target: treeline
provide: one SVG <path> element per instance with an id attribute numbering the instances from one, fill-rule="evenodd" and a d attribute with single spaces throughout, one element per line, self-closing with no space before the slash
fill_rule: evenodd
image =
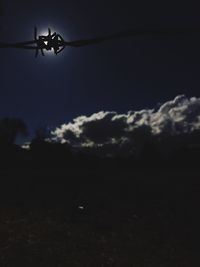
<path id="1" fill-rule="evenodd" d="M 98 156 L 98 154 L 88 150 L 80 151 L 75 151 L 73 147 L 66 143 L 62 144 L 49 139 L 45 129 L 39 129 L 30 143 L 28 149 L 14 143 L 18 135 L 27 136 L 28 132 L 26 125 L 21 119 L 15 118 L 4 118 L 0 120 L 0 170 L 15 170 L 16 168 L 21 169 L 45 169 L 49 170 L 59 168 L 68 170 L 68 172 L 95 170 L 99 169 L 100 171 L 104 169 L 118 172 L 118 170 L 136 172 L 149 172 L 150 170 L 157 171 L 172 171 L 170 170 L 184 171 L 188 170 L 198 172 L 199 168 L 200 150 L 200 131 L 195 131 L 189 134 L 184 134 L 176 136 L 167 136 L 164 138 L 153 143 L 145 143 L 139 154 L 130 154 L 127 150 L 127 155 L 122 157 L 118 156 L 109 157 L 105 155 Z"/>

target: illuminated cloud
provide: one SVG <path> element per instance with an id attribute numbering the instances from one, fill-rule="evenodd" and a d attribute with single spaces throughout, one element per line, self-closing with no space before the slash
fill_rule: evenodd
<path id="1" fill-rule="evenodd" d="M 138 111 L 130 111 L 125 114 L 119 114 L 113 111 L 101 111 L 90 116 L 80 116 L 74 119 L 72 122 L 64 124 L 57 128 L 52 133 L 53 139 L 59 142 L 63 143 L 67 142 L 77 149 L 92 149 L 100 153 L 110 155 L 117 154 L 136 153 L 142 149 L 147 144 L 163 138 L 176 136 L 182 134 L 192 133 L 196 130 L 200 130 L 200 98 L 188 98 L 183 95 L 179 95 L 174 100 L 168 101 L 160 106 L 159 109 L 146 109 Z"/>

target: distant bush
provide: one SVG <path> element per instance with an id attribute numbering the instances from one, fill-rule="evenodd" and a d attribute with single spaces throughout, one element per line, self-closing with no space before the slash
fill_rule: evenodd
<path id="1" fill-rule="evenodd" d="M 0 145 L 6 146 L 9 145 L 14 144 L 15 141 L 17 136 L 20 134 L 25 136 L 26 134 L 27 136 L 27 129 L 26 125 L 23 120 L 22 120 L 18 118 L 2 118 L 4 119 L 0 119 Z"/>

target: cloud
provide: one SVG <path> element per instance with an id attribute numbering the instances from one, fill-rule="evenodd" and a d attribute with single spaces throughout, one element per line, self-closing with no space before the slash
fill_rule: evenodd
<path id="1" fill-rule="evenodd" d="M 146 145 L 157 142 L 165 138 L 174 137 L 183 134 L 189 134 L 194 132 L 200 130 L 200 98 L 193 97 L 189 98 L 183 95 L 179 95 L 174 99 L 162 104 L 158 109 L 146 109 L 138 111 L 130 111 L 125 114 L 119 114 L 114 111 L 101 111 L 90 116 L 80 116 L 74 119 L 72 122 L 63 124 L 52 132 L 52 139 L 62 143 L 66 142 L 70 144 L 75 148 L 79 150 L 87 150 L 104 155 L 118 155 L 140 153 Z"/>

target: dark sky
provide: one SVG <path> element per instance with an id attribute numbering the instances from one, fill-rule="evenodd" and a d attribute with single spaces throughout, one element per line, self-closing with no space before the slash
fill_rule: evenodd
<path id="1" fill-rule="evenodd" d="M 51 55 L 41 56 L 35 59 L 32 51 L 0 49 L 0 117 L 11 116 L 23 118 L 31 131 L 43 125 L 56 126 L 69 121 L 79 115 L 88 115 L 101 110 L 113 110 L 120 112 L 154 107 L 157 103 L 169 100 L 180 94 L 186 94 L 186 96 L 200 96 L 200 33 L 187 36 L 167 37 L 134 37 L 81 48 L 66 48 L 64 52 L 57 56 Z M 200 26 L 199 8 L 190 0 L 186 3 L 173 1 L 136 1 L 130 0 L 116 1 L 98 1 L 69 0 L 49 1 L 1 0 L 0 7 L 0 23 L 1 41 L 24 41 L 33 39 L 33 29 L 35 25 L 41 30 L 51 27 L 62 35 L 67 40 L 96 37 L 127 29 L 134 28 L 166 27 L 170 26 L 179 27 L 195 27 Z"/>

